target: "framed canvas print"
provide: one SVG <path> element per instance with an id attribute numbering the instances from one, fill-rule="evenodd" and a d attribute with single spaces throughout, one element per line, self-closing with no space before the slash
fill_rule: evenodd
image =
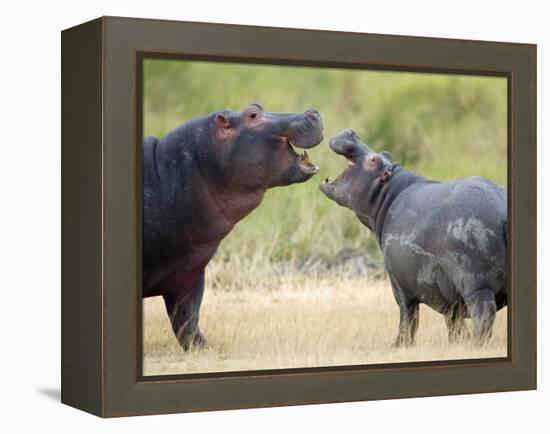
<path id="1" fill-rule="evenodd" d="M 103 417 L 531 389 L 536 387 L 536 55 L 534 45 L 105 17 L 62 31 L 62 402 Z"/>

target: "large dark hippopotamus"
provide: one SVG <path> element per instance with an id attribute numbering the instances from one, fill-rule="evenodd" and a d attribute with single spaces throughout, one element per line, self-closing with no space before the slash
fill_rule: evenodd
<path id="1" fill-rule="evenodd" d="M 210 114 L 187 122 L 160 139 L 148 137 L 143 142 L 143 297 L 163 296 L 172 327 L 183 349 L 187 350 L 192 345 L 205 345 L 205 339 L 198 328 L 199 312 L 204 286 L 204 271 L 222 239 L 231 231 L 235 224 L 259 205 L 268 188 L 304 182 L 316 174 L 319 168 L 310 162 L 306 152 L 299 154 L 293 148 L 310 148 L 322 142 L 322 121 L 318 112 L 312 109 L 302 113 L 267 113 L 259 104 L 251 104 L 244 111 L 236 112 L 226 110 Z"/>
<path id="2" fill-rule="evenodd" d="M 424 303 L 445 316 L 451 342 L 462 333 L 465 318 L 472 317 L 474 342 L 482 343 L 490 336 L 496 311 L 507 304 L 507 192 L 505 188 L 481 177 L 471 177 L 451 182 L 430 181 L 407 170 L 392 161 L 387 152 L 376 153 L 363 143 L 352 130 L 344 130 L 331 139 L 330 146 L 333 151 L 347 158 L 348 167 L 334 181 L 326 180 L 319 186 L 322 192 L 337 203 L 353 210 L 361 222 L 374 233 L 381 248 L 394 295 L 400 309 L 400 324 L 395 346 L 412 345 L 418 324 L 419 303 Z"/>

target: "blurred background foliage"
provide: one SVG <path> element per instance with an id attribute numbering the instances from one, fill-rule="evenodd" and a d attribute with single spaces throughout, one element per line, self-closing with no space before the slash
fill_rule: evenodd
<path id="1" fill-rule="evenodd" d="M 501 184 L 507 184 L 507 85 L 506 78 L 341 69 L 238 64 L 172 60 L 145 59 L 143 73 L 143 117 L 144 135 L 162 136 L 172 129 L 192 118 L 226 108 L 241 110 L 252 102 L 260 102 L 267 111 L 302 112 L 309 108 L 316 108 L 323 116 L 325 141 L 309 152 L 310 158 L 320 166 L 320 173 L 306 183 L 269 190 L 262 205 L 243 220 L 223 242 L 216 259 L 230 260 L 233 254 L 246 255 L 259 261 L 301 261 L 314 254 L 333 255 L 344 246 L 365 248 L 375 255 L 379 254 L 374 237 L 361 225 L 352 212 L 328 200 L 318 189 L 318 184 L 326 177 L 335 178 L 345 167 L 343 159 L 330 151 L 327 144 L 330 137 L 342 129 L 351 128 L 375 151 L 388 150 L 395 161 L 427 178 L 444 181 L 479 174 Z"/>

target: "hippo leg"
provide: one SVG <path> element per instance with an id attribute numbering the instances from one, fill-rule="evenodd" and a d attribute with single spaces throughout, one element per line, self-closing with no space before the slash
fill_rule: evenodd
<path id="1" fill-rule="evenodd" d="M 494 293 L 488 289 L 481 289 L 473 292 L 470 296 L 465 299 L 465 302 L 473 324 L 473 338 L 475 343 L 480 344 L 484 343 L 491 335 L 493 325 L 495 320 L 496 310 L 496 305 Z"/>
<path id="2" fill-rule="evenodd" d="M 461 338 L 467 336 L 468 334 L 466 327 L 465 319 L 467 315 L 466 307 L 462 299 L 453 304 L 449 311 L 445 315 L 445 319 L 448 330 L 448 339 L 451 344 L 457 341 Z"/>
<path id="3" fill-rule="evenodd" d="M 394 343 L 393 347 L 412 346 L 414 342 L 414 338 L 418 327 L 419 309 L 419 305 L 417 301 L 403 292 L 392 282 L 392 288 L 394 296 L 398 304 L 400 313 L 400 318 L 398 334 Z"/>
<path id="4" fill-rule="evenodd" d="M 191 346 L 197 346 L 202 347 L 206 346 L 206 340 L 200 331 L 198 326 L 199 318 L 199 312 L 204 290 L 204 273 L 203 271 L 191 290 L 182 294 L 176 291 L 165 294 L 164 297 L 165 304 L 171 323 L 174 332 L 181 346 L 185 351 L 189 350 Z"/>

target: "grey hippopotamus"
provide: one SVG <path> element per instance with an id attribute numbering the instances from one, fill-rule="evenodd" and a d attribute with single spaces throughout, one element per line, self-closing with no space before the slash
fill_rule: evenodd
<path id="1" fill-rule="evenodd" d="M 319 170 L 309 159 L 306 152 L 299 154 L 293 148 L 310 148 L 322 142 L 322 120 L 318 112 L 312 109 L 299 113 L 266 113 L 259 104 L 251 104 L 243 111 L 222 110 L 187 122 L 160 139 L 149 137 L 143 140 L 143 231 L 142 241 L 143 297 L 163 296 L 172 327 L 182 348 L 186 350 L 192 345 L 205 345 L 205 339 L 198 326 L 200 308 L 204 287 L 204 270 L 222 240 L 236 224 L 260 204 L 267 188 L 305 182 Z"/>
<path id="2" fill-rule="evenodd" d="M 327 178 L 320 186 L 322 192 L 337 203 L 354 211 L 361 222 L 374 233 L 382 251 L 394 296 L 399 306 L 400 320 L 395 346 L 412 345 L 418 325 L 419 303 L 424 303 L 445 316 L 450 341 L 455 340 L 464 330 L 465 318 L 472 318 L 474 342 L 483 343 L 491 334 L 496 311 L 507 304 L 507 189 L 481 177 L 472 177 L 450 182 L 435 182 L 413 173 L 393 162 L 387 152 L 376 153 L 364 144 L 352 130 L 344 130 L 330 140 L 330 149 L 347 158 L 347 169 L 332 182 Z"/>

